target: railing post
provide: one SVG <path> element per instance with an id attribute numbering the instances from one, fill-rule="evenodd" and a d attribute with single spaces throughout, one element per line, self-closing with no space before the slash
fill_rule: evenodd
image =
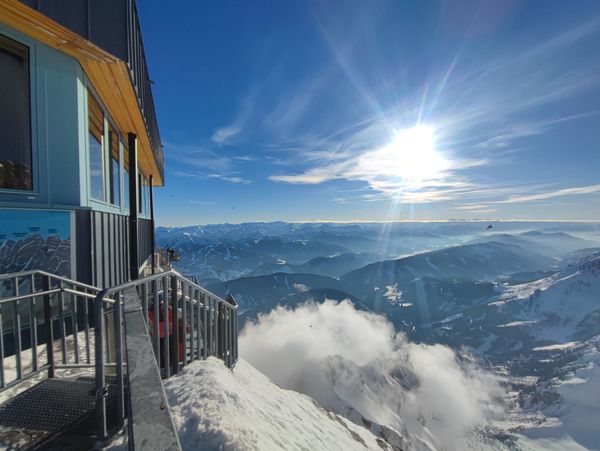
<path id="1" fill-rule="evenodd" d="M 2 313 L 2 304 L 0 304 L 0 388 L 4 388 L 5 384 L 4 363 L 4 330 L 2 324 L 3 324 Z"/>
<path id="2" fill-rule="evenodd" d="M 123 363 L 123 338 L 122 331 L 123 327 L 122 314 L 122 301 L 120 291 L 113 294 L 116 301 L 114 305 L 115 344 L 116 350 L 115 355 L 117 386 L 117 423 L 119 428 L 123 425 L 125 416 L 124 401 L 124 386 Z"/>
<path id="3" fill-rule="evenodd" d="M 238 359 L 238 312 L 236 307 L 234 314 L 234 363 L 236 363 Z"/>
<path id="4" fill-rule="evenodd" d="M 214 320 L 214 314 L 212 297 L 210 295 L 206 295 L 206 301 L 208 306 L 207 315 L 208 313 L 207 346 L 208 350 L 207 357 L 215 355 L 214 342 L 215 342 L 214 333 L 215 328 L 214 325 L 215 321 Z"/>
<path id="5" fill-rule="evenodd" d="M 183 353 L 182 366 L 185 366 L 187 363 L 187 313 L 186 298 L 187 284 L 182 279 L 181 284 L 181 304 L 182 316 L 181 321 L 182 325 L 180 333 L 181 346 Z"/>
<path id="6" fill-rule="evenodd" d="M 203 344 L 202 351 L 204 359 L 207 359 L 209 354 L 208 349 L 208 344 L 209 336 L 208 329 L 209 325 L 208 318 L 209 309 L 208 305 L 208 296 L 204 293 L 202 293 L 202 300 L 203 304 L 202 311 L 203 309 L 202 320 L 202 336 Z"/>
<path id="7" fill-rule="evenodd" d="M 71 325 L 73 337 L 74 361 L 75 365 L 80 363 L 79 352 L 79 342 L 78 331 L 79 327 L 78 318 L 78 310 L 77 305 L 78 301 L 78 297 L 74 294 L 70 294 L 71 300 Z"/>
<path id="8" fill-rule="evenodd" d="M 104 367 L 104 362 L 105 358 L 104 351 L 104 295 L 101 293 L 95 298 L 94 305 L 95 351 L 95 384 L 96 390 L 95 394 L 96 408 L 96 419 L 97 435 L 100 440 L 104 440 L 107 434 L 106 411 L 106 393 Z"/>
<path id="9" fill-rule="evenodd" d="M 155 356 L 157 363 L 157 365 L 160 369 L 160 355 L 161 351 L 160 346 L 160 332 L 159 327 L 160 323 L 159 318 L 160 318 L 159 303 L 158 284 L 158 280 L 154 279 L 152 282 L 153 300 L 153 306 L 152 308 L 154 320 L 152 327 L 154 336 L 153 345 Z"/>
<path id="10" fill-rule="evenodd" d="M 174 343 L 171 347 L 174 351 L 172 357 L 172 374 L 178 374 L 179 370 L 179 327 L 178 296 L 177 276 L 171 276 L 171 300 L 172 322 L 172 335 Z"/>
<path id="11" fill-rule="evenodd" d="M 169 322 L 169 295 L 170 297 L 169 285 L 170 277 L 164 277 L 163 280 L 163 350 L 164 372 L 164 377 L 169 379 L 170 375 L 170 344 L 171 338 L 169 334 L 170 327 Z"/>
<path id="12" fill-rule="evenodd" d="M 202 337 L 203 329 L 201 319 L 201 310 L 200 301 L 201 297 L 199 292 L 196 288 L 194 291 L 196 300 L 196 327 L 197 331 L 196 340 L 196 350 L 197 354 L 196 358 L 200 360 L 202 355 L 201 351 Z"/>
<path id="13" fill-rule="evenodd" d="M 195 354 L 195 342 L 194 338 L 195 320 L 195 311 L 193 295 L 194 293 L 193 286 L 189 285 L 188 289 L 189 299 L 189 322 L 190 326 L 189 341 L 190 346 L 189 361 L 191 364 L 195 359 L 194 352 Z M 186 353 L 186 364 L 188 361 Z M 187 326 L 184 327 L 187 332 Z"/>
<path id="14" fill-rule="evenodd" d="M 67 363 L 66 338 L 65 316 L 64 311 L 64 293 L 63 291 L 64 285 L 62 281 L 59 281 L 59 287 L 61 290 L 58 294 L 58 301 L 59 323 L 59 329 L 61 349 L 61 360 L 64 365 L 68 364 Z"/>
<path id="15" fill-rule="evenodd" d="M 21 352 L 22 348 L 21 337 L 21 327 L 20 308 L 20 304 L 19 300 L 15 300 L 13 304 L 13 331 L 15 351 L 15 358 L 16 376 L 17 380 L 22 378 L 22 365 Z M 19 278 L 15 276 L 14 281 L 14 288 L 15 296 L 19 296 Z"/>
<path id="16" fill-rule="evenodd" d="M 53 326 L 50 294 L 46 294 L 44 297 L 44 319 L 46 331 L 46 348 L 48 368 L 48 378 L 55 378 L 55 370 L 53 340 Z M 43 291 L 49 291 L 51 285 L 49 276 L 43 276 Z"/>
<path id="17" fill-rule="evenodd" d="M 84 297 L 83 302 L 84 329 L 85 340 L 86 342 L 86 360 L 87 364 L 91 364 L 90 336 L 89 329 L 90 323 L 90 319 L 89 314 L 90 316 L 89 308 L 90 300 Z M 93 299 L 91 302 L 93 307 Z"/>
<path id="18" fill-rule="evenodd" d="M 217 356 L 224 361 L 223 349 L 224 343 L 223 335 L 224 329 L 224 324 L 223 317 L 224 319 L 222 302 L 216 301 L 217 317 L 217 348 Z"/>
<path id="19" fill-rule="evenodd" d="M 29 313 L 30 317 L 30 339 L 32 355 L 32 370 L 36 372 L 38 368 L 37 355 L 37 330 L 36 307 L 36 299 L 31 297 L 30 304 L 30 309 Z M 35 293 L 35 277 L 32 273 L 30 280 L 31 286 L 31 294 Z"/>

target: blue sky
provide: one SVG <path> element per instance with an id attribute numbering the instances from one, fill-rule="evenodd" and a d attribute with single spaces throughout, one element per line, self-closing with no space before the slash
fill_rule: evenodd
<path id="1" fill-rule="evenodd" d="M 174 2 L 168 7 L 157 0 L 138 2 L 166 160 L 166 187 L 155 190 L 157 221 L 162 225 L 281 220 L 435 220 L 455 218 L 532 219 L 600 219 L 600 1 L 557 1 L 394 1 L 267 1 Z"/>

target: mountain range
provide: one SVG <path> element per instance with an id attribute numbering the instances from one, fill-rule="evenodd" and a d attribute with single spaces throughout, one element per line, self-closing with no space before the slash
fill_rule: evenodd
<path id="1" fill-rule="evenodd" d="M 197 276 L 208 289 L 221 296 L 232 294 L 239 303 L 240 327 L 279 306 L 291 309 L 305 303 L 350 300 L 358 310 L 384 315 L 397 329 L 415 342 L 446 345 L 460 353 L 472 354 L 503 380 L 509 394 L 507 418 L 497 425 L 496 433 L 507 448 L 528 447 L 542 434 L 571 447 L 583 446 L 593 449 L 600 438 L 593 428 L 581 426 L 600 419 L 600 409 L 591 408 L 584 400 L 600 385 L 600 264 L 599 226 L 595 223 L 497 223 L 487 232 L 481 223 L 394 224 L 271 224 L 231 225 L 162 230 L 160 242 L 179 249 L 183 257 L 175 264 L 180 270 Z M 327 407 L 356 422 L 352 400 L 322 398 L 319 393 L 308 393 Z M 328 360 L 318 373 L 336 378 L 352 373 L 359 377 L 362 370 L 348 367 L 348 362 Z M 364 386 L 364 393 L 373 393 L 374 387 Z"/>

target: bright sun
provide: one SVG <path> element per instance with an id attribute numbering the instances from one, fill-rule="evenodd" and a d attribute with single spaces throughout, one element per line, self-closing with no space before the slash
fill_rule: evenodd
<path id="1" fill-rule="evenodd" d="M 388 145 L 364 156 L 361 162 L 362 168 L 374 175 L 399 178 L 406 184 L 416 188 L 420 183 L 437 178 L 447 167 L 447 161 L 435 148 L 435 133 L 432 127 L 424 125 L 419 125 L 397 132 L 392 142 Z"/>

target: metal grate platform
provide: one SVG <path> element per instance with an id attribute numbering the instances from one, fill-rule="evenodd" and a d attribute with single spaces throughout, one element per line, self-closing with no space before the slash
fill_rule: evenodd
<path id="1" fill-rule="evenodd" d="M 94 395 L 94 381 L 87 379 L 70 380 L 66 379 L 46 379 L 0 406 L 0 447 L 12 449 L 30 449 L 60 438 L 61 434 L 88 436 L 93 431 L 95 400 Z M 109 392 L 107 404 L 114 404 L 115 398 L 114 386 L 109 386 Z"/>

